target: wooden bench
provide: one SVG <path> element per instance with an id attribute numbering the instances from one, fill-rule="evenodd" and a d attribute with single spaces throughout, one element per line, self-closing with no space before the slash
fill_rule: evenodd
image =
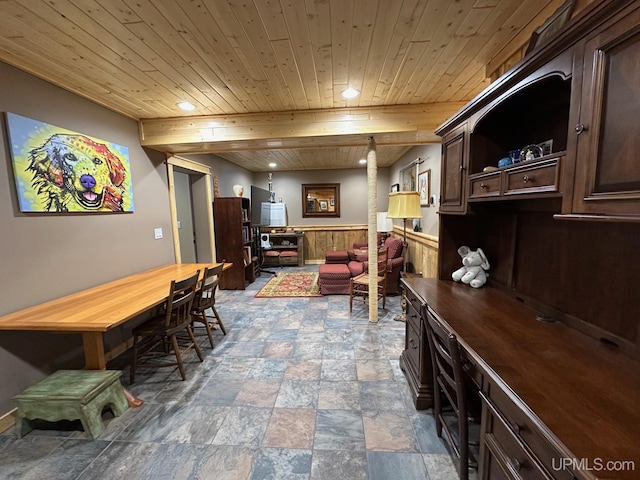
<path id="1" fill-rule="evenodd" d="M 30 420 L 39 419 L 52 422 L 63 420 L 80 420 L 84 430 L 90 438 L 95 439 L 103 432 L 104 428 L 101 417 L 104 407 L 109 406 L 115 416 L 121 416 L 129 406 L 119 379 L 121 372 L 106 370 L 59 370 L 21 393 L 14 397 L 18 405 L 16 416 L 16 434 L 19 439 L 33 430 Z"/>

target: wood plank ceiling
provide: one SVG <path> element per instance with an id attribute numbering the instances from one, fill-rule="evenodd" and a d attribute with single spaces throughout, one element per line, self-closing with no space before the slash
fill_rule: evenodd
<path id="1" fill-rule="evenodd" d="M 413 145 L 439 141 L 432 131 L 489 83 L 490 65 L 499 65 L 525 45 L 534 29 L 553 13 L 562 0 L 97 0 L 0 0 L 0 60 L 141 122 L 141 144 L 172 153 L 213 152 L 254 172 L 266 171 L 271 160 L 286 170 L 358 167 L 358 159 L 366 157 L 366 139 L 373 135 L 378 145 L 378 166 L 390 166 Z M 352 100 L 342 99 L 341 92 L 350 86 L 361 93 Z M 194 112 L 184 112 L 176 105 L 185 100 L 197 107 Z"/>

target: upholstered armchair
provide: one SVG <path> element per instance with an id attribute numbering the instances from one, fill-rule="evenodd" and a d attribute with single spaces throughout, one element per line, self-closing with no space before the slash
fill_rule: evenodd
<path id="1" fill-rule="evenodd" d="M 403 243 L 401 239 L 393 237 L 387 237 L 382 248 L 388 250 L 387 271 L 387 281 L 386 294 L 396 294 L 400 292 L 399 286 L 400 274 L 404 263 L 403 252 Z M 354 249 L 348 251 L 349 259 L 348 267 L 353 278 L 368 270 L 368 255 L 366 254 L 357 252 L 358 248 L 366 248 L 367 244 L 354 243 Z"/>

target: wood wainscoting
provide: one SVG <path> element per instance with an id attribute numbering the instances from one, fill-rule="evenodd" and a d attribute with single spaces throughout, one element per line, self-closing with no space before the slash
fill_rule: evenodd
<path id="1" fill-rule="evenodd" d="M 436 278 L 438 271 L 438 258 L 439 242 L 437 237 L 418 232 L 407 231 L 406 236 L 408 247 L 406 263 L 406 271 L 413 273 L 421 273 L 424 278 Z M 403 239 L 403 234 L 402 228 L 394 227 L 394 236 Z"/>
<path id="2" fill-rule="evenodd" d="M 367 238 L 367 225 L 328 225 L 304 226 L 288 226 L 287 229 L 304 232 L 304 256 L 306 264 L 321 264 L 325 262 L 326 251 L 345 250 L 351 248 L 354 242 L 365 242 Z M 423 277 L 437 277 L 438 251 L 439 243 L 437 237 L 417 232 L 407 231 L 408 254 L 407 263 L 408 272 L 421 273 Z M 394 237 L 403 238 L 403 229 L 396 226 L 393 233 Z M 263 229 L 266 233 L 270 229 Z"/>

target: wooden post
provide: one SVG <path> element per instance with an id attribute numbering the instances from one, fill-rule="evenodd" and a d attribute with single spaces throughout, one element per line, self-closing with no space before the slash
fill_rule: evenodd
<path id="1" fill-rule="evenodd" d="M 368 198 L 368 255 L 369 265 L 368 269 L 369 275 L 369 321 L 373 323 L 378 323 L 378 298 L 377 293 L 378 287 L 377 283 L 378 269 L 377 220 L 377 161 L 376 146 L 374 138 L 370 137 L 368 145 L 367 162 Z"/>

